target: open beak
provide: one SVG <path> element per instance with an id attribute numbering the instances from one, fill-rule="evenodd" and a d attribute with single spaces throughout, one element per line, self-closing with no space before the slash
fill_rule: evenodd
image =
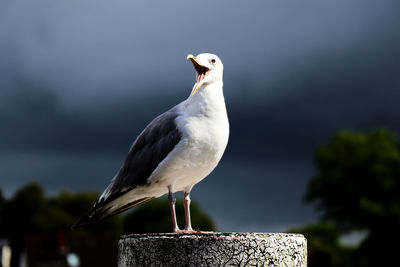
<path id="1" fill-rule="evenodd" d="M 196 82 L 194 86 L 191 94 L 194 95 L 197 91 L 201 85 L 202 80 L 205 78 L 209 70 L 209 69 L 201 64 L 196 57 L 191 54 L 190 53 L 187 57 L 187 59 L 191 60 L 192 63 L 197 73 L 196 80 Z"/>

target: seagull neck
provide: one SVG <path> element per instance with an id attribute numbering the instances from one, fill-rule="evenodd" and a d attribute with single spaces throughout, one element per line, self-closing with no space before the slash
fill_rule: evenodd
<path id="1" fill-rule="evenodd" d="M 222 112 L 226 112 L 224 96 L 223 95 L 223 85 L 222 81 L 205 85 L 199 88 L 199 90 L 193 95 L 189 96 L 188 100 L 191 105 L 197 106 L 200 111 L 207 113 L 210 111 L 215 112 L 221 111 Z"/>

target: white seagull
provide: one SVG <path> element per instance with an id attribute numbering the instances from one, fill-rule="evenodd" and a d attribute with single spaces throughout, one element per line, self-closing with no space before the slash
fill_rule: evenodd
<path id="1" fill-rule="evenodd" d="M 120 170 L 91 209 L 76 223 L 72 227 L 73 229 L 117 214 L 143 203 L 168 193 L 172 222 L 173 232 L 181 232 L 186 233 L 195 232 L 191 226 L 190 209 L 190 193 L 194 185 L 210 174 L 220 161 L 228 142 L 229 134 L 229 125 L 223 93 L 223 65 L 220 59 L 214 54 L 204 53 L 196 57 L 190 54 L 186 57 L 192 62 L 196 72 L 196 81 L 189 97 L 184 101 L 154 119 L 135 140 Z M 184 191 L 185 229 L 181 231 L 177 224 L 175 209 L 176 200 L 173 194 L 178 191 Z"/>

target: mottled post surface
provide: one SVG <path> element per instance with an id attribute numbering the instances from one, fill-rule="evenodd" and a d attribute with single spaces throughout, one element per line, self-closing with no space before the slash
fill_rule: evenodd
<path id="1" fill-rule="evenodd" d="M 119 266 L 236 266 L 296 266 L 307 267 L 307 246 L 305 237 L 301 234 L 267 233 L 227 233 L 209 232 L 211 233 L 181 234 L 166 233 L 158 234 L 135 234 L 122 236 L 119 242 L 119 257 L 118 255 Z"/>

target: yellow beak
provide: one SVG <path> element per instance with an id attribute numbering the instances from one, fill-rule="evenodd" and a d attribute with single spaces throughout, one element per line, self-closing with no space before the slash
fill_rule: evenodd
<path id="1" fill-rule="evenodd" d="M 208 72 L 208 68 L 204 66 L 200 63 L 196 57 L 191 54 L 188 54 L 187 59 L 191 60 L 192 63 L 198 74 L 198 75 L 206 73 L 207 70 Z M 193 95 L 196 93 L 200 86 L 200 81 L 197 81 L 194 86 L 191 94 Z"/>
<path id="2" fill-rule="evenodd" d="M 198 66 L 201 66 L 200 62 L 198 61 L 196 57 L 191 54 L 188 54 L 187 59 L 192 61 L 193 64 L 196 68 L 196 64 Z"/>

